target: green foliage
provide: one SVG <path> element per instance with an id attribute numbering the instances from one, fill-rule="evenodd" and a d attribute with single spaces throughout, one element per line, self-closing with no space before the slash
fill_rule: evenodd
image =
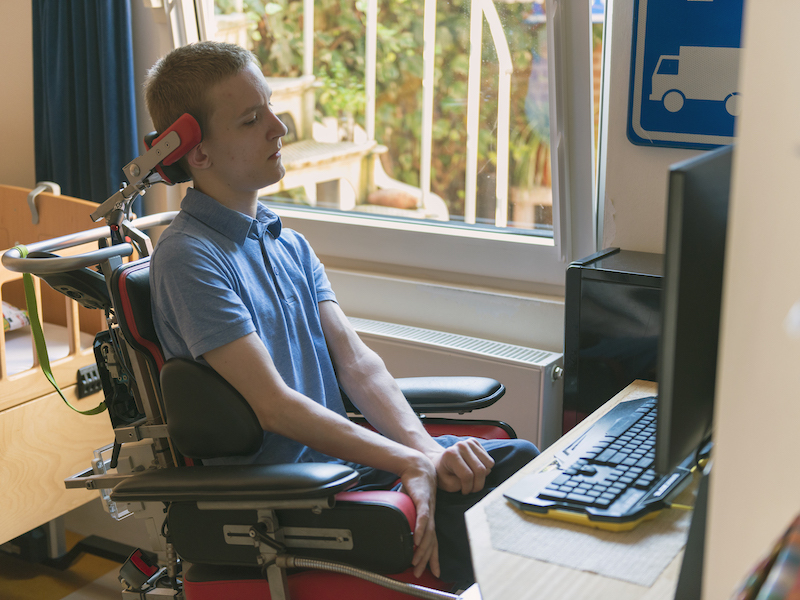
<path id="1" fill-rule="evenodd" d="M 385 169 L 392 177 L 413 185 L 419 184 L 422 107 L 423 0 L 379 0 L 376 126 L 378 141 L 390 149 L 383 157 Z M 462 214 L 466 167 L 466 128 L 470 0 L 438 0 L 437 15 L 432 181 L 433 190 L 447 201 L 452 214 Z M 320 84 L 316 103 L 320 116 L 354 115 L 357 123 L 364 125 L 365 96 L 364 91 L 366 0 L 315 0 L 314 73 Z M 547 106 L 538 108 L 533 126 L 525 112 L 532 62 L 542 59 L 536 51 L 544 45 L 544 26 L 525 24 L 529 4 L 496 3 L 513 58 L 511 125 L 512 140 L 510 177 L 512 185 L 527 185 L 542 175 L 530 172 L 541 169 L 540 148 L 548 143 Z M 302 73 L 303 0 L 244 0 L 255 51 L 269 76 L 296 76 Z M 484 23 L 481 83 L 481 129 L 479 137 L 479 172 L 491 178 L 495 171 L 498 64 L 488 28 Z M 487 189 L 479 203 L 494 205 L 493 190 Z M 217 0 L 217 7 L 223 12 L 233 0 Z"/>

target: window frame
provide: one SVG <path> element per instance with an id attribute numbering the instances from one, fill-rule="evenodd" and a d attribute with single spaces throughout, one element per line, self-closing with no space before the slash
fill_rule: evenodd
<path id="1" fill-rule="evenodd" d="M 548 0 L 547 23 L 553 206 L 553 239 L 518 233 L 511 229 L 488 232 L 484 229 L 435 222 L 413 223 L 367 214 L 301 209 L 280 205 L 270 205 L 288 226 L 303 234 L 321 257 L 349 263 L 384 264 L 408 273 L 423 271 L 446 272 L 468 277 L 510 280 L 532 289 L 538 284 L 563 288 L 565 268 L 571 261 L 597 251 L 598 216 L 595 181 L 592 105 L 592 64 L 590 0 Z M 176 0 L 174 7 L 185 14 L 189 5 L 198 17 L 196 24 L 200 39 L 204 39 L 205 22 L 213 13 L 213 0 Z"/>

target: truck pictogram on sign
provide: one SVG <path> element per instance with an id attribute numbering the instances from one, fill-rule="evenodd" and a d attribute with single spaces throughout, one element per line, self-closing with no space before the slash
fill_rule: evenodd
<path id="1" fill-rule="evenodd" d="M 678 55 L 664 55 L 660 56 L 652 77 L 652 90 L 649 96 L 650 100 L 663 102 L 665 109 L 672 113 L 680 111 L 683 107 L 686 100 L 706 100 L 724 102 L 725 109 L 731 116 L 739 115 L 738 71 L 740 48 L 681 46 Z"/>

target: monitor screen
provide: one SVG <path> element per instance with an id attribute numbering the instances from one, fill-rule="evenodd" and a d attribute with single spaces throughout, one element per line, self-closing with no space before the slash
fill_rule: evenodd
<path id="1" fill-rule="evenodd" d="M 662 295 L 661 328 L 658 363 L 658 410 L 655 471 L 664 474 L 669 473 L 696 450 L 711 431 L 715 387 L 723 272 L 733 147 L 726 146 L 671 166 L 669 174 L 668 199 Z"/>

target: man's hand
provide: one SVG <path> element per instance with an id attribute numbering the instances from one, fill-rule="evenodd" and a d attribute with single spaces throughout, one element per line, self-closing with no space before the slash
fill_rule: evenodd
<path id="1" fill-rule="evenodd" d="M 484 487 L 486 477 L 494 465 L 494 461 L 479 442 L 473 438 L 460 441 L 448 448 L 442 448 L 440 452 L 428 453 L 435 467 L 438 481 L 438 487 L 445 491 L 452 492 L 461 491 L 463 495 L 480 491 Z"/>
<path id="2" fill-rule="evenodd" d="M 428 564 L 434 576 L 439 577 L 440 573 L 438 554 L 438 543 L 436 535 L 434 521 L 436 494 L 436 469 L 425 455 L 419 454 L 419 460 L 415 461 L 400 474 L 403 490 L 412 500 L 416 509 L 416 521 L 414 529 L 414 537 L 416 548 L 412 561 L 415 576 L 420 577 Z"/>

